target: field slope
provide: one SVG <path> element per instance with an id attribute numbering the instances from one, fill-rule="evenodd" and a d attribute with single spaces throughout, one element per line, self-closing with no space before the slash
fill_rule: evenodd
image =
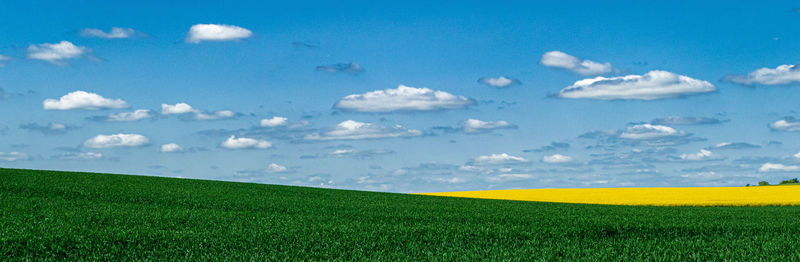
<path id="1" fill-rule="evenodd" d="M 602 260 L 752 260 L 797 261 L 800 257 L 800 207 L 665 207 L 568 204 L 439 197 L 180 179 L 100 174 L 0 169 L 0 258 L 15 260 L 41 260 L 58 259 L 81 260 L 294 260 L 471 260 L 484 259 L 597 261 Z"/>
<path id="2" fill-rule="evenodd" d="M 800 186 L 794 185 L 780 186 L 726 187 L 688 187 L 666 188 L 595 188 L 573 189 L 526 189 L 504 190 L 468 191 L 433 193 L 425 193 L 420 195 L 512 200 L 569 203 L 598 204 L 625 205 L 680 206 L 763 206 L 800 205 Z"/>

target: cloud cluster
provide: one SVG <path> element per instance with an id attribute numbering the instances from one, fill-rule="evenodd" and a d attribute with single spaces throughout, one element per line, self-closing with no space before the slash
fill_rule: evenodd
<path id="1" fill-rule="evenodd" d="M 127 134 L 119 133 L 121 134 L 104 135 L 100 134 L 85 141 L 83 146 L 89 148 L 103 148 L 126 147 L 138 147 L 143 146 L 149 144 L 149 139 L 143 135 L 137 134 Z"/>
<path id="2" fill-rule="evenodd" d="M 795 132 L 796 132 L 800 131 L 800 119 L 797 119 L 793 117 L 786 117 L 785 119 L 776 121 L 772 123 L 769 124 L 769 128 L 776 131 Z"/>
<path id="3" fill-rule="evenodd" d="M 477 80 L 478 83 L 493 87 L 500 88 L 504 88 L 509 87 L 515 85 L 520 85 L 521 83 L 522 82 L 517 79 L 511 78 L 507 78 L 503 76 L 500 76 L 495 78 L 487 77 L 482 77 Z"/>
<path id="4" fill-rule="evenodd" d="M 348 140 L 371 139 L 375 139 L 399 137 L 408 137 L 419 136 L 423 134 L 422 131 L 413 129 L 408 129 L 398 125 L 390 127 L 381 126 L 376 124 L 360 122 L 352 120 L 347 120 L 340 123 L 331 130 L 320 133 L 315 133 L 305 136 L 305 139 L 310 140 Z"/>
<path id="5" fill-rule="evenodd" d="M 136 33 L 135 29 L 129 28 L 112 27 L 109 32 L 105 32 L 102 30 L 94 28 L 86 28 L 81 31 L 81 35 L 87 37 L 92 37 L 110 39 L 122 39 L 134 37 Z"/>
<path id="6" fill-rule="evenodd" d="M 173 105 L 167 104 L 161 104 L 162 112 L 161 110 L 162 115 L 181 115 L 181 119 L 186 120 L 197 120 L 204 121 L 215 120 L 228 119 L 236 117 L 238 115 L 234 112 L 229 110 L 223 110 L 212 112 L 204 112 L 200 110 L 194 108 L 188 104 L 181 102 Z"/>
<path id="7" fill-rule="evenodd" d="M 205 41 L 233 41 L 248 38 L 252 36 L 252 32 L 249 30 L 238 26 L 219 24 L 197 24 L 192 26 L 187 34 L 186 42 L 191 43 L 199 43 Z"/>
<path id="8" fill-rule="evenodd" d="M 82 57 L 82 56 L 90 50 L 85 47 L 75 45 L 68 41 L 62 41 L 58 43 L 46 43 L 35 45 L 30 45 L 27 50 L 27 56 L 29 59 L 33 59 L 45 61 L 58 65 L 64 65 L 64 60 Z"/>
<path id="9" fill-rule="evenodd" d="M 442 91 L 437 91 L 427 88 L 416 88 L 402 85 L 395 89 L 389 89 L 373 91 L 362 94 L 357 94 L 349 95 L 339 100 L 334 106 L 334 108 L 347 111 L 362 112 L 384 112 L 407 111 L 428 111 L 465 108 L 475 103 L 474 100 L 462 96 L 458 96 Z"/>
<path id="10" fill-rule="evenodd" d="M 582 60 L 576 57 L 560 51 L 551 51 L 544 54 L 541 58 L 540 63 L 545 66 L 559 68 L 574 72 L 583 75 L 596 75 L 608 73 L 612 71 L 612 67 L 610 63 L 600 63 L 589 60 Z"/>
<path id="11" fill-rule="evenodd" d="M 749 73 L 746 75 L 731 75 L 722 79 L 735 83 L 743 85 L 752 85 L 756 84 L 767 85 L 786 85 L 800 83 L 800 68 L 796 65 L 788 65 L 784 64 L 773 69 L 769 68 L 761 68 Z"/>
<path id="12" fill-rule="evenodd" d="M 706 81 L 699 80 L 665 71 L 657 71 L 651 71 L 643 75 L 631 75 L 616 77 L 598 77 L 581 80 L 576 82 L 572 85 L 563 89 L 559 92 L 558 96 L 564 98 L 580 98 L 604 100 L 650 100 L 672 98 L 683 96 L 712 92 L 717 89 L 712 84 Z"/>
<path id="13" fill-rule="evenodd" d="M 252 138 L 242 137 L 237 138 L 236 136 L 232 135 L 227 140 L 223 141 L 220 145 L 221 147 L 234 150 L 241 149 L 264 149 L 272 147 L 272 143 L 268 141 L 256 139 Z"/>
<path id="14" fill-rule="evenodd" d="M 111 99 L 105 98 L 97 94 L 83 91 L 75 91 L 67 94 L 58 99 L 47 99 L 43 101 L 43 108 L 46 110 L 70 110 L 79 109 L 88 110 L 111 109 L 117 109 L 130 107 L 128 103 L 120 99 Z"/>

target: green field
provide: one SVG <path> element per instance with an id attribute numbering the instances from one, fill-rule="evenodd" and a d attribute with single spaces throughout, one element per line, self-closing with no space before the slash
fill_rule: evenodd
<path id="1" fill-rule="evenodd" d="M 0 259 L 23 260 L 61 259 L 78 260 L 115 260 L 134 259 L 169 260 L 463 260 L 491 259 L 534 260 L 752 260 L 800 261 L 800 207 L 638 207 L 543 203 L 452 198 L 197 180 L 119 175 L 0 169 Z"/>

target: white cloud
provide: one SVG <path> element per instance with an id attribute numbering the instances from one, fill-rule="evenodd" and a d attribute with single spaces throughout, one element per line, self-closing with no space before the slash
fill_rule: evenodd
<path id="1" fill-rule="evenodd" d="M 106 121 L 121 122 L 136 121 L 153 117 L 150 110 L 144 109 L 139 109 L 131 112 L 111 113 L 106 119 Z"/>
<path id="2" fill-rule="evenodd" d="M 228 110 L 222 110 L 209 114 L 205 113 L 201 113 L 199 112 L 195 114 L 194 119 L 199 120 L 215 120 L 231 118 L 235 117 L 236 114 L 232 111 Z"/>
<path id="3" fill-rule="evenodd" d="M 167 143 L 169 144 L 165 144 L 161 145 L 160 152 L 168 153 L 175 152 L 179 152 L 183 151 L 183 148 L 179 145 L 175 143 Z"/>
<path id="4" fill-rule="evenodd" d="M 791 118 L 786 118 L 788 119 L 780 120 L 776 121 L 768 125 L 773 130 L 791 132 L 796 132 L 800 131 L 800 123 L 797 119 Z"/>
<path id="5" fill-rule="evenodd" d="M 681 136 L 686 136 L 685 132 L 676 130 L 670 127 L 666 126 L 646 124 L 641 124 L 639 125 L 629 126 L 626 130 L 622 132 L 619 136 L 621 138 L 637 140 L 643 140 L 660 138 L 664 137 Z"/>
<path id="6" fill-rule="evenodd" d="M 511 86 L 517 84 L 522 84 L 519 80 L 511 78 L 507 78 L 503 76 L 502 76 L 495 78 L 487 77 L 483 77 L 479 79 L 478 80 L 478 84 L 479 83 L 493 87 L 495 87 L 502 88 Z"/>
<path id="7" fill-rule="evenodd" d="M 90 148 L 102 148 L 125 147 L 137 147 L 146 145 L 149 143 L 149 139 L 142 135 L 138 134 L 121 134 L 104 135 L 100 134 L 85 141 L 83 146 Z"/>
<path id="8" fill-rule="evenodd" d="M 274 127 L 287 125 L 288 121 L 288 118 L 284 117 L 275 116 L 269 119 L 262 119 L 260 122 L 260 126 L 265 127 Z"/>
<path id="9" fill-rule="evenodd" d="M 800 152 L 799 152 L 795 154 L 792 156 L 797 159 L 800 159 Z"/>
<path id="10" fill-rule="evenodd" d="M 163 115 L 179 114 L 190 113 L 194 113 L 199 112 L 199 111 L 193 108 L 189 104 L 181 102 L 182 103 L 177 103 L 174 105 L 165 104 L 161 104 L 162 112 Z"/>
<path id="11" fill-rule="evenodd" d="M 561 90 L 558 96 L 564 98 L 583 98 L 605 100 L 627 99 L 642 100 L 649 100 L 662 99 L 711 92 L 717 90 L 712 84 L 706 81 L 699 80 L 665 71 L 654 70 L 642 75 L 631 75 L 616 77 L 598 77 L 581 80 L 576 82 L 572 85 Z"/>
<path id="12" fill-rule="evenodd" d="M 551 51 L 544 54 L 539 62 L 546 66 L 560 68 L 584 75 L 597 75 L 612 72 L 612 67 L 610 63 L 599 63 L 589 60 L 583 60 L 568 54 L 558 51 Z"/>
<path id="13" fill-rule="evenodd" d="M 767 68 L 760 68 L 743 76 L 741 75 L 734 75 L 726 77 L 725 80 L 744 85 L 751 85 L 755 84 L 768 85 L 786 85 L 800 82 L 800 68 L 796 65 L 788 65 L 784 64 L 773 69 Z"/>
<path id="14" fill-rule="evenodd" d="M 93 160 L 102 159 L 103 157 L 104 156 L 100 153 L 92 152 L 72 152 L 68 153 L 65 153 L 58 156 L 56 156 L 56 158 L 64 160 Z"/>
<path id="15" fill-rule="evenodd" d="M 486 181 L 491 182 L 505 182 L 514 181 L 525 180 L 533 178 L 533 176 L 529 174 L 501 174 L 499 175 L 486 178 Z"/>
<path id="16" fill-rule="evenodd" d="M 28 154 L 17 152 L 0 152 L 0 161 L 12 162 L 17 161 L 28 160 L 29 158 Z"/>
<path id="17" fill-rule="evenodd" d="M 267 172 L 272 173 L 276 173 L 285 172 L 289 169 L 286 167 L 275 163 L 271 163 L 267 168 Z"/>
<path id="18" fill-rule="evenodd" d="M 501 154 L 496 154 L 486 155 L 480 156 L 472 160 L 472 164 L 502 164 L 521 163 L 528 162 L 528 160 L 524 158 L 507 154 L 506 152 Z"/>
<path id="19" fill-rule="evenodd" d="M 555 155 L 545 156 L 543 157 L 542 161 L 546 163 L 567 163 L 572 161 L 574 159 L 571 157 L 559 154 L 553 154 Z"/>
<path id="20" fill-rule="evenodd" d="M 11 59 L 11 57 L 0 54 L 0 67 L 4 66 L 5 64 L 1 62 L 6 61 L 10 61 Z"/>
<path id="21" fill-rule="evenodd" d="M 75 45 L 68 41 L 62 41 L 54 44 L 46 43 L 35 45 L 30 45 L 27 50 L 27 58 L 41 60 L 60 65 L 63 64 L 63 60 L 82 57 L 89 49 L 85 47 Z"/>
<path id="22" fill-rule="evenodd" d="M 453 95 L 443 91 L 437 91 L 427 88 L 416 88 L 403 85 L 399 85 L 397 89 L 389 89 L 372 91 L 362 94 L 355 94 L 344 97 L 335 104 L 334 108 L 350 111 L 363 112 L 382 112 L 405 111 L 428 111 L 448 109 L 458 109 L 467 107 L 475 103 L 473 100 L 466 97 Z"/>
<path id="23" fill-rule="evenodd" d="M 794 165 L 788 165 L 772 163 L 765 163 L 759 168 L 759 172 L 770 172 L 774 171 L 779 172 L 787 172 L 800 171 L 800 166 Z"/>
<path id="24" fill-rule="evenodd" d="M 120 99 L 111 99 L 105 98 L 95 93 L 91 93 L 83 91 L 75 91 L 67 94 L 58 99 L 44 99 L 43 106 L 45 110 L 65 110 L 82 109 L 87 110 L 110 109 L 128 108 L 129 107 L 128 103 Z"/>
<path id="25" fill-rule="evenodd" d="M 214 24 L 196 24 L 191 27 L 186 38 L 186 42 L 191 43 L 199 43 L 203 41 L 233 41 L 251 37 L 252 33 L 250 30 L 240 27 L 232 25 Z"/>
<path id="26" fill-rule="evenodd" d="M 111 39 L 120 39 L 129 38 L 133 37 L 136 33 L 134 29 L 130 28 L 126 28 L 112 27 L 111 31 L 105 32 L 99 29 L 93 28 L 86 28 L 81 31 L 81 35 L 88 37 L 93 37 Z"/>
<path id="27" fill-rule="evenodd" d="M 701 149 L 700 152 L 692 154 L 681 154 L 680 158 L 681 160 L 690 161 L 704 161 L 711 160 L 720 159 L 720 157 L 709 150 Z"/>
<path id="28" fill-rule="evenodd" d="M 255 139 L 251 138 L 241 137 L 237 138 L 236 136 L 232 135 L 225 141 L 221 143 L 221 147 L 229 149 L 263 149 L 271 147 L 272 143 L 268 141 Z"/>
<path id="29" fill-rule="evenodd" d="M 501 121 L 483 121 L 476 119 L 468 119 L 462 123 L 462 129 L 467 133 L 477 133 L 487 131 L 494 129 L 507 128 L 513 128 L 514 126 L 505 121 L 499 120 Z"/>
<path id="30" fill-rule="evenodd" d="M 370 123 L 359 122 L 352 120 L 347 120 L 340 123 L 333 129 L 329 131 L 321 133 L 316 133 L 308 135 L 305 138 L 309 140 L 346 140 L 369 139 L 373 139 L 399 137 L 404 137 L 419 136 L 423 134 L 421 130 L 407 129 L 398 125 L 391 127 L 386 127 Z"/>

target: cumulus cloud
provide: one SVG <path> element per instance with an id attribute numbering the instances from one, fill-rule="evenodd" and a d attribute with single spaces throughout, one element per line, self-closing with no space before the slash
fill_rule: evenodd
<path id="1" fill-rule="evenodd" d="M 114 122 L 126 122 L 139 121 L 139 120 L 152 118 L 154 117 L 151 110 L 143 109 L 138 109 L 131 112 L 112 113 L 107 116 L 93 117 L 89 120 L 103 121 Z"/>
<path id="2" fill-rule="evenodd" d="M 232 135 L 226 140 L 222 142 L 220 146 L 224 148 L 231 149 L 262 149 L 269 148 L 273 145 L 270 141 L 262 140 L 252 138 L 242 137 L 237 138 L 236 136 Z"/>
<path id="3" fill-rule="evenodd" d="M 97 94 L 83 91 L 75 91 L 67 94 L 58 99 L 47 99 L 43 101 L 43 106 L 45 110 L 65 110 L 82 109 L 87 110 L 110 109 L 117 109 L 130 107 L 128 103 L 120 99 L 111 99 L 105 98 Z"/>
<path id="4" fill-rule="evenodd" d="M 756 149 L 761 147 L 761 146 L 743 142 L 723 142 L 712 146 L 709 148 L 718 149 Z"/>
<path id="5" fill-rule="evenodd" d="M 13 162 L 18 161 L 29 160 L 30 158 L 27 154 L 19 152 L 0 152 L 0 161 Z"/>
<path id="6" fill-rule="evenodd" d="M 82 56 L 90 50 L 85 47 L 75 45 L 68 41 L 62 41 L 58 43 L 46 43 L 35 45 L 30 45 L 27 50 L 27 57 L 30 59 L 40 60 L 49 62 L 53 64 L 62 65 L 64 64 L 64 60 L 78 58 Z"/>
<path id="7" fill-rule="evenodd" d="M 572 157 L 567 156 L 559 154 L 553 154 L 555 155 L 545 156 L 543 157 L 542 161 L 546 163 L 568 163 L 573 161 Z"/>
<path id="8" fill-rule="evenodd" d="M 796 132 L 800 131 L 800 120 L 797 119 L 793 117 L 786 117 L 785 119 L 776 121 L 770 124 L 769 123 L 769 128 L 776 131 L 795 132 Z"/>
<path id="9" fill-rule="evenodd" d="M 205 41 L 233 41 L 248 38 L 252 36 L 252 32 L 249 30 L 238 26 L 219 24 L 196 24 L 191 27 L 186 38 L 186 42 L 191 43 L 199 43 Z"/>
<path id="10" fill-rule="evenodd" d="M 180 103 L 176 103 L 175 105 L 165 104 L 161 104 L 162 112 L 163 115 L 181 114 L 188 113 L 194 113 L 199 111 L 193 108 L 193 107 L 186 103 Z"/>
<path id="11" fill-rule="evenodd" d="M 564 98 L 582 98 L 604 100 L 617 100 L 621 99 L 630 100 L 650 100 L 672 98 L 711 92 L 717 90 L 712 84 L 706 81 L 699 80 L 665 71 L 655 71 L 651 71 L 643 75 L 631 75 L 616 77 L 598 77 L 581 80 L 576 82 L 572 85 L 563 89 L 559 92 L 558 96 Z"/>
<path id="12" fill-rule="evenodd" d="M 278 173 L 285 172 L 289 169 L 286 167 L 275 163 L 271 163 L 267 168 L 266 171 L 269 173 Z"/>
<path id="13" fill-rule="evenodd" d="M 375 139 L 399 137 L 408 137 L 419 136 L 423 134 L 422 131 L 413 129 L 408 129 L 398 125 L 390 127 L 381 126 L 376 124 L 360 122 L 352 120 L 347 120 L 340 123 L 331 130 L 321 133 L 315 133 L 305 136 L 305 139 L 310 140 L 347 140 L 370 139 Z"/>
<path id="14" fill-rule="evenodd" d="M 761 68 L 749 73 L 746 75 L 729 75 L 722 80 L 724 80 L 743 85 L 752 85 L 756 84 L 765 85 L 786 85 L 800 83 L 800 68 L 796 65 L 790 65 L 784 64 L 773 69 L 771 68 Z"/>
<path id="15" fill-rule="evenodd" d="M 222 111 L 218 111 L 211 113 L 197 113 L 194 115 L 194 119 L 197 120 L 216 120 L 232 118 L 236 116 L 236 113 L 232 111 L 228 110 L 220 110 Z"/>
<path id="16" fill-rule="evenodd" d="M 263 127 L 273 127 L 284 126 L 288 124 L 288 118 L 284 117 L 274 116 L 272 118 L 266 119 L 262 119 L 260 122 L 260 126 Z"/>
<path id="17" fill-rule="evenodd" d="M 688 117 L 672 116 L 662 118 L 657 118 L 652 120 L 651 123 L 655 125 L 706 125 L 719 124 L 729 121 L 727 120 L 723 120 L 715 118 L 701 117 Z"/>
<path id="18" fill-rule="evenodd" d="M 793 172 L 800 171 L 800 166 L 794 165 L 787 165 L 776 163 L 765 163 L 757 170 L 760 172 Z"/>
<path id="19" fill-rule="evenodd" d="M 544 54 L 539 62 L 546 66 L 564 69 L 583 75 L 596 75 L 608 73 L 612 71 L 612 67 L 610 63 L 600 63 L 589 60 L 582 60 L 576 57 L 560 51 L 551 51 Z"/>
<path id="20" fill-rule="evenodd" d="M 363 67 L 356 63 L 337 63 L 330 65 L 321 65 L 316 67 L 316 70 L 322 72 L 336 73 L 339 72 L 345 73 L 353 75 L 357 75 L 364 72 Z"/>
<path id="21" fill-rule="evenodd" d="M 70 130 L 76 128 L 74 127 L 59 123 L 52 122 L 46 125 L 41 125 L 37 123 L 29 123 L 20 125 L 19 128 L 27 130 L 40 132 L 46 135 L 55 134 L 63 134 Z"/>
<path id="22" fill-rule="evenodd" d="M 161 145 L 160 150 L 160 152 L 167 153 L 179 152 L 183 151 L 183 148 L 179 145 L 175 143 L 167 143 L 169 144 L 165 144 Z"/>
<path id="23" fill-rule="evenodd" d="M 103 148 L 126 147 L 136 147 L 143 146 L 149 144 L 149 139 L 143 135 L 137 134 L 121 134 L 104 135 L 100 134 L 85 141 L 83 145 L 88 148 Z"/>
<path id="24" fill-rule="evenodd" d="M 508 153 L 502 153 L 500 154 L 496 154 L 486 155 L 480 156 L 474 159 L 469 162 L 470 165 L 489 165 L 508 164 L 512 164 L 525 163 L 529 161 L 524 158 L 507 154 Z"/>
<path id="25" fill-rule="evenodd" d="M 357 94 L 349 95 L 339 100 L 334 106 L 335 108 L 347 111 L 364 112 L 383 112 L 406 111 L 427 111 L 465 108 L 475 103 L 472 99 L 466 97 L 453 95 L 443 91 L 437 91 L 426 88 L 416 88 L 403 85 L 399 85 L 397 89 L 389 89 L 372 91 L 362 94 Z"/>
<path id="26" fill-rule="evenodd" d="M 496 129 L 504 129 L 515 128 L 517 127 L 505 121 L 500 120 L 498 121 L 484 121 L 476 119 L 472 119 L 470 118 L 461 123 L 462 130 L 466 133 L 476 133 L 487 132 Z"/>
<path id="27" fill-rule="evenodd" d="M 503 76 L 500 76 L 495 78 L 487 77 L 482 77 L 477 80 L 478 83 L 493 87 L 502 88 L 509 87 L 515 85 L 519 85 L 522 83 L 518 80 L 513 78 L 507 78 Z"/>
<path id="28" fill-rule="evenodd" d="M 85 37 L 92 37 L 110 39 L 122 39 L 134 37 L 136 33 L 135 29 L 129 28 L 112 27 L 109 32 L 104 32 L 103 30 L 94 28 L 86 28 L 81 31 L 81 35 Z"/>
<path id="29" fill-rule="evenodd" d="M 229 110 L 222 110 L 208 113 L 194 108 L 188 104 L 181 102 L 173 105 L 167 104 L 161 104 L 162 111 L 162 115 L 184 115 L 181 119 L 186 120 L 199 120 L 203 121 L 227 119 L 236 117 L 238 115 L 234 112 Z"/>
<path id="30" fill-rule="evenodd" d="M 646 124 L 636 125 L 630 126 L 618 136 L 621 138 L 639 140 L 655 139 L 658 138 L 674 136 L 684 136 L 687 134 L 682 131 L 678 131 L 673 128 L 667 126 Z"/>

